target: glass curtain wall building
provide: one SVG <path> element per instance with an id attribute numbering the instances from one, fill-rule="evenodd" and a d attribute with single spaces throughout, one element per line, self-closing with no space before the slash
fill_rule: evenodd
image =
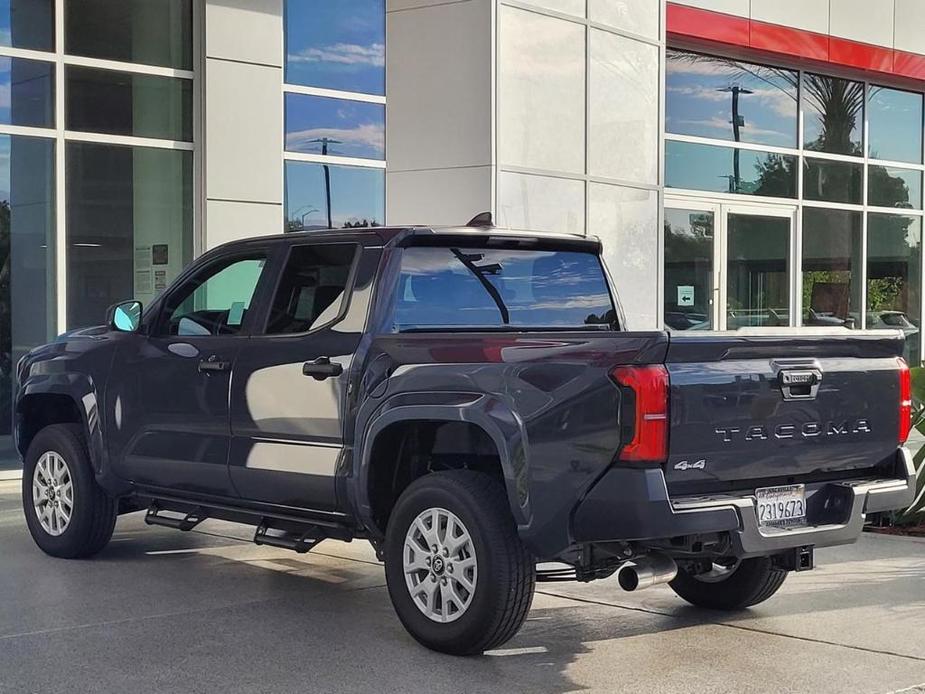
<path id="1" fill-rule="evenodd" d="M 362 227 L 382 225 L 385 219 L 385 0 L 350 0 L 326 1 L 286 0 L 284 7 L 284 103 L 285 231 L 296 231 L 335 227 Z"/>
<path id="2" fill-rule="evenodd" d="M 7 0 L 0 3 L 0 91 L 0 175 L 0 446 L 0 469 L 16 458 L 11 445 L 12 401 L 15 363 L 26 351 L 66 329 L 100 323 L 109 304 L 132 295 L 148 301 L 193 257 L 193 12 L 191 0 L 173 0 L 164 3 L 141 0 Z"/>
<path id="3" fill-rule="evenodd" d="M 664 321 L 671 330 L 733 329 L 746 326 L 842 326 L 853 329 L 900 328 L 907 334 L 907 354 L 914 362 L 920 360 L 922 320 L 923 94 L 872 81 L 669 48 L 666 67 Z"/>

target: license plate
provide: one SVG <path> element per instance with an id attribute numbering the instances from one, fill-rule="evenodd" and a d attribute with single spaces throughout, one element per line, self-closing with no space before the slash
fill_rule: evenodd
<path id="1" fill-rule="evenodd" d="M 800 484 L 762 488 L 756 489 L 756 509 L 759 526 L 784 526 L 801 524 L 805 521 L 806 511 L 804 485 Z"/>

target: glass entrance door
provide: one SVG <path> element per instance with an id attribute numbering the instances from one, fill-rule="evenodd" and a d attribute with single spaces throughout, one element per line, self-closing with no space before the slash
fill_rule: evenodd
<path id="1" fill-rule="evenodd" d="M 665 221 L 664 323 L 670 330 L 733 330 L 746 327 L 783 327 L 795 325 L 794 226 L 795 211 L 791 208 L 772 206 L 745 207 L 736 205 L 679 202 L 666 206 Z"/>
<path id="2" fill-rule="evenodd" d="M 791 325 L 791 252 L 792 216 L 780 216 L 737 211 L 733 208 L 726 211 L 724 304 L 726 308 L 724 329 L 732 330 L 744 327 L 785 327 Z"/>

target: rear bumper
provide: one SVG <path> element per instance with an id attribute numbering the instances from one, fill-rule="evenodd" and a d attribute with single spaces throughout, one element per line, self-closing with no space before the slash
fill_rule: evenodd
<path id="1" fill-rule="evenodd" d="M 734 555 L 741 557 L 763 555 L 805 545 L 820 547 L 852 543 L 860 536 L 867 514 L 905 508 L 912 503 L 915 491 L 915 473 L 911 455 L 904 447 L 898 450 L 897 469 L 902 472 L 900 478 L 851 480 L 806 484 L 807 515 L 811 525 L 784 529 L 760 528 L 757 521 L 754 498 L 749 495 L 724 495 L 689 497 L 670 499 L 662 469 L 615 468 L 607 472 L 578 506 L 573 517 L 573 538 L 578 543 L 618 541 L 664 540 L 668 538 L 728 531 Z"/>

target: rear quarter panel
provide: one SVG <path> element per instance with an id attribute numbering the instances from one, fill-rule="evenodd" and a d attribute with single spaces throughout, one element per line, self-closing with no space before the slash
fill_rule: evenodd
<path id="1" fill-rule="evenodd" d="M 544 333 L 423 333 L 379 336 L 374 340 L 368 362 L 376 365 L 371 371 L 389 375 L 380 385 L 370 384 L 372 395 L 360 410 L 357 432 L 374 433 L 382 422 L 400 418 L 449 418 L 481 424 L 492 437 L 500 451 L 509 499 L 522 536 L 538 557 L 568 546 L 569 515 L 577 502 L 613 460 L 621 442 L 618 421 L 621 393 L 609 377 L 617 364 L 662 362 L 667 345 L 665 333 Z M 368 440 L 359 445 L 368 454 Z"/>

